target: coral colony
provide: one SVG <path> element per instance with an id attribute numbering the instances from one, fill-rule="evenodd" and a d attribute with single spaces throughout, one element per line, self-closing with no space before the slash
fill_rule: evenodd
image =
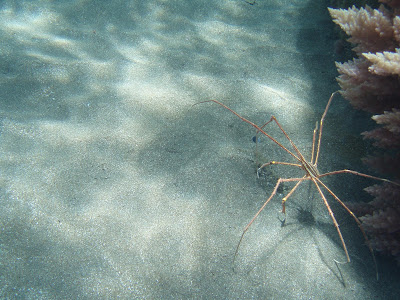
<path id="1" fill-rule="evenodd" d="M 354 45 L 353 49 L 357 57 L 350 61 L 343 63 L 336 63 L 340 75 L 337 79 L 341 87 L 341 93 L 354 107 L 375 114 L 372 118 L 380 127 L 363 133 L 364 137 L 374 141 L 373 145 L 377 147 L 377 153 L 364 159 L 367 164 L 386 176 L 390 176 L 396 181 L 400 181 L 400 53 L 400 1 L 381 0 L 386 6 L 382 5 L 377 9 L 372 9 L 368 6 L 359 9 L 354 6 L 346 10 L 328 8 L 334 22 L 350 37 L 348 41 Z M 392 184 L 375 184 L 365 189 L 369 193 L 375 197 L 371 202 L 351 205 L 352 209 L 361 216 L 362 225 L 371 238 L 371 245 L 379 252 L 394 256 L 400 265 L 400 187 Z"/>

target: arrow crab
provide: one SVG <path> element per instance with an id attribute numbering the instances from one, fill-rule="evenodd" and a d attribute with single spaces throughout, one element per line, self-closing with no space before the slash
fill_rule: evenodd
<path id="1" fill-rule="evenodd" d="M 286 208 L 285 204 L 288 199 L 296 190 L 302 182 L 309 181 L 315 186 L 325 206 L 329 213 L 341 242 L 346 258 L 346 263 L 350 262 L 350 257 L 343 237 L 337 221 L 324 193 L 330 194 L 351 216 L 360 228 L 367 245 L 372 255 L 375 266 L 377 276 L 378 278 L 377 265 L 372 247 L 359 219 L 348 207 L 321 179 L 328 176 L 339 174 L 350 174 L 385 182 L 400 186 L 399 184 L 390 180 L 370 175 L 347 169 L 338 170 L 324 173 L 320 173 L 317 167 L 321 146 L 323 123 L 334 96 L 338 92 L 333 92 L 330 97 L 318 125 L 318 121 L 313 132 L 313 136 L 311 154 L 310 160 L 307 160 L 280 124 L 275 116 L 272 116 L 269 121 L 261 126 L 259 126 L 245 118 L 221 102 L 214 100 L 203 101 L 199 103 L 213 102 L 229 111 L 256 129 L 258 134 L 262 134 L 291 156 L 292 156 L 295 162 L 270 161 L 261 165 L 257 171 L 257 176 L 262 169 L 272 165 L 284 165 L 302 169 L 304 173 L 303 177 L 289 178 L 279 178 L 276 183 L 273 190 L 267 199 L 251 220 L 244 228 L 235 252 L 234 259 L 236 258 L 240 245 L 245 234 L 256 219 L 270 201 L 276 194 L 280 185 L 286 182 L 295 182 L 295 184 L 288 194 L 282 198 L 282 213 L 285 217 L 283 221 L 283 224 L 286 218 Z M 290 150 L 266 131 L 265 127 L 270 123 L 275 124 L 283 134 L 290 144 L 292 149 Z M 259 141 L 256 135 L 255 142 Z M 336 264 L 340 262 L 335 260 Z"/>

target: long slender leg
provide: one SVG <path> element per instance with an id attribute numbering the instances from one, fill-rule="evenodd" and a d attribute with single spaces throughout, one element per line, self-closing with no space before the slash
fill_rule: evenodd
<path id="1" fill-rule="evenodd" d="M 272 116 L 269 121 L 264 124 L 261 127 L 260 125 L 261 130 L 263 128 L 271 122 L 274 121 L 277 125 L 281 131 L 285 136 L 287 139 L 291 144 L 298 156 L 304 160 L 304 158 L 298 149 L 295 145 L 294 143 L 290 138 L 286 132 L 277 120 L 275 116 Z"/>
<path id="2" fill-rule="evenodd" d="M 284 218 L 282 221 L 283 225 L 286 219 L 285 204 L 285 203 L 287 200 L 293 193 L 297 188 L 302 181 L 298 181 L 296 184 L 288 194 L 283 198 L 282 199 L 282 213 L 284 214 Z M 302 168 L 302 165 L 298 164 L 284 162 L 280 162 L 272 161 L 262 165 L 257 171 L 257 177 L 259 177 L 259 170 L 269 165 L 279 164 L 282 165 L 295 166 L 301 168 Z M 302 177 L 305 178 L 306 176 Z"/>
<path id="3" fill-rule="evenodd" d="M 272 117 L 270 120 L 265 123 L 261 126 L 259 127 L 262 129 L 272 121 Z"/>
<path id="4" fill-rule="evenodd" d="M 292 156 L 297 160 L 300 161 L 300 159 L 293 153 L 284 146 L 274 138 L 267 133 L 261 128 L 252 122 L 243 117 L 239 114 L 227 106 L 220 102 L 215 100 L 209 100 L 205 101 L 199 102 L 193 105 L 204 103 L 211 102 L 213 102 L 223 107 L 228 110 L 239 118 L 243 121 L 249 124 L 266 136 L 275 143 Z M 288 138 L 292 145 L 294 145 L 293 143 L 288 136 L 284 131 L 280 125 L 278 125 L 284 133 L 287 138 Z M 277 122 L 275 118 L 276 117 L 271 117 L 271 119 L 269 122 L 273 119 Z M 300 153 L 297 148 L 295 148 L 297 153 L 299 154 Z"/>
<path id="5" fill-rule="evenodd" d="M 317 182 L 316 178 L 312 178 L 313 181 L 318 191 L 322 198 L 324 203 L 327 208 L 338 234 L 342 244 L 347 260 L 347 262 L 350 262 L 350 258 L 348 253 L 347 248 L 338 224 L 335 217 L 334 216 L 332 209 L 331 209 L 329 204 L 318 183 L 319 181 Z"/>
<path id="6" fill-rule="evenodd" d="M 271 161 L 269 162 L 264 164 L 257 169 L 257 176 L 259 179 L 259 173 L 261 169 L 267 166 L 272 165 L 276 165 L 278 164 L 282 165 L 295 166 L 301 168 L 302 168 L 302 165 L 293 163 L 281 162 Z"/>
<path id="7" fill-rule="evenodd" d="M 316 126 L 313 132 L 312 149 L 311 154 L 311 158 L 310 163 L 313 164 L 314 164 L 314 158 L 315 148 L 316 134 L 318 130 L 318 122 L 316 122 Z"/>
<path id="8" fill-rule="evenodd" d="M 272 116 L 270 121 L 274 121 L 277 125 L 281 131 L 285 136 L 288 141 L 289 141 L 296 153 L 299 158 L 300 161 L 304 162 L 305 160 L 305 159 L 294 143 L 286 132 L 277 120 L 275 116 Z"/>
<path id="9" fill-rule="evenodd" d="M 319 178 L 331 175 L 340 174 L 346 173 L 355 175 L 368 178 L 377 180 L 390 183 L 395 185 L 400 186 L 400 184 L 387 179 L 382 178 L 366 174 L 351 170 L 345 169 L 341 170 L 339 170 L 325 173 L 318 176 Z"/>
<path id="10" fill-rule="evenodd" d="M 282 212 L 285 216 L 285 220 L 286 218 L 285 202 L 287 201 L 287 200 L 294 192 L 303 180 L 299 181 L 296 184 L 284 198 L 282 198 Z M 307 176 L 306 174 L 303 178 L 305 179 Z"/>
<path id="11" fill-rule="evenodd" d="M 257 159 L 258 153 L 258 146 L 259 140 L 258 135 L 260 131 L 258 130 L 257 129 L 255 137 L 256 149 L 256 161 L 258 161 L 258 157 Z M 259 127 L 262 129 L 269 123 L 273 120 L 270 120 L 261 126 Z M 258 177 L 258 172 L 259 168 L 257 171 L 257 175 Z"/>
<path id="12" fill-rule="evenodd" d="M 234 262 L 236 257 L 242 240 L 245 234 L 249 228 L 261 212 L 277 192 L 279 185 L 283 182 L 285 182 L 302 181 L 311 179 L 308 177 L 302 177 L 304 178 L 288 178 L 290 179 L 279 178 L 272 192 L 268 198 L 264 203 L 262 206 L 243 230 L 241 237 L 237 246 L 236 249 L 233 261 Z"/>
<path id="13" fill-rule="evenodd" d="M 334 95 L 334 94 L 338 92 L 333 92 L 328 102 L 322 117 L 320 121 L 320 128 L 319 135 L 317 143 L 317 152 L 315 156 L 315 161 L 313 161 L 314 157 L 315 147 L 316 136 L 318 129 L 318 123 L 317 121 L 316 126 L 313 132 L 313 141 L 312 148 L 311 161 L 310 159 L 311 164 L 313 164 L 317 165 L 318 158 L 320 149 L 321 138 L 322 134 L 322 130 L 323 122 Z M 300 158 L 301 160 L 305 161 L 305 159 L 298 149 L 297 147 L 277 120 L 275 116 L 272 116 L 270 120 L 261 126 L 260 125 L 261 130 L 263 128 L 271 122 L 274 121 L 285 136 L 291 144 L 297 154 Z"/>
<path id="14" fill-rule="evenodd" d="M 320 179 L 316 178 L 317 181 L 334 197 L 336 201 L 338 201 L 341 206 L 350 214 L 355 221 L 359 227 L 362 233 L 366 243 L 371 253 L 374 263 L 376 271 L 377 279 L 379 278 L 377 264 L 373 249 L 367 236 L 362 226 L 361 222 L 355 214 L 349 209 L 345 203 L 340 200 L 338 196 L 323 183 Z"/>
<path id="15" fill-rule="evenodd" d="M 318 164 L 318 160 L 320 151 L 321 140 L 322 136 L 323 123 L 328 110 L 334 96 L 334 95 L 339 92 L 335 91 L 337 92 L 332 93 L 329 99 L 324 112 L 321 118 L 320 123 L 319 133 L 317 145 L 317 150 L 314 163 L 312 164 L 316 165 Z"/>
<path id="16" fill-rule="evenodd" d="M 302 165 L 293 163 L 281 162 L 273 161 L 269 161 L 271 162 L 266 163 L 259 167 L 259 169 L 261 169 L 269 165 L 276 165 L 276 164 L 292 166 L 300 167 L 301 169 Z"/>

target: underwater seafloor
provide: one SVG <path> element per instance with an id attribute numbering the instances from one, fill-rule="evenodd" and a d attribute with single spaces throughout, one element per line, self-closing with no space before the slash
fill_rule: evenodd
<path id="1" fill-rule="evenodd" d="M 311 152 L 312 132 L 332 92 L 337 90 L 333 26 L 327 11 L 328 1 L 280 0 L 256 0 L 254 5 L 241 0 L 209 1 L 152 0 L 147 1 L 4 1 L 0 4 L 0 297 L 7 299 L 192 299 L 396 299 L 400 293 L 399 270 L 392 261 L 377 255 L 380 278 L 377 282 L 373 261 L 355 222 L 329 197 L 353 262 L 336 266 L 335 260 L 344 261 L 345 257 L 339 238 L 325 207 L 315 188 L 304 182 L 287 202 L 287 219 L 285 227 L 280 222 L 281 199 L 293 185 L 285 183 L 245 235 L 233 264 L 234 253 L 243 229 L 264 202 L 279 177 L 299 177 L 302 172 L 287 166 L 270 166 L 257 178 L 256 165 L 270 160 L 290 161 L 290 157 L 275 144 L 262 138 L 256 151 L 252 139 L 256 130 L 214 103 L 192 104 L 211 99 L 223 102 L 257 124 L 264 124 L 273 114 L 308 158 Z M 371 173 L 361 162 L 367 147 L 359 134 L 371 126 L 368 116 L 354 110 L 338 95 L 333 101 L 325 122 L 319 165 L 320 171 L 348 168 Z M 374 182 L 349 175 L 338 175 L 324 180 L 343 201 L 369 201 L 369 196 L 362 189 Z M 267 131 L 284 142 L 276 127 L 270 124 Z"/>

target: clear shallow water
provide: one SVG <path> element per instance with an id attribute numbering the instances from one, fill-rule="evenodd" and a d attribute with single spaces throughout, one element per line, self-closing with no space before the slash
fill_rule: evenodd
<path id="1" fill-rule="evenodd" d="M 292 299 L 325 298 L 367 299 L 388 298 L 398 291 L 393 270 L 386 270 L 384 260 L 380 261 L 382 282 L 376 283 L 372 261 L 356 225 L 333 204 L 353 262 L 340 268 L 345 284 L 332 259 L 345 259 L 336 232 L 319 198 L 305 184 L 288 203 L 288 221 L 284 228 L 278 220 L 280 199 L 291 187 L 286 185 L 246 234 L 233 269 L 232 259 L 241 232 L 269 194 L 279 176 L 294 176 L 293 169 L 271 168 L 260 181 L 255 174 L 254 130 L 226 111 L 213 104 L 191 105 L 209 99 L 218 99 L 260 125 L 274 114 L 301 149 L 308 153 L 315 121 L 319 119 L 331 92 L 336 89 L 332 29 L 325 5 L 302 1 L 259 1 L 255 6 L 239 1 L 115 1 L 91 2 L 3 1 L 0 7 L 1 37 L 0 83 L 1 117 L 0 153 L 1 296 L 5 298 L 164 298 L 269 298 Z M 365 150 L 357 128 L 352 122 L 359 114 L 350 110 L 346 102 L 337 97 L 326 119 L 320 170 L 349 168 L 365 171 L 359 161 Z M 327 181 L 343 200 L 368 197 L 361 189 L 370 183 L 347 177 Z M 278 148 L 264 140 L 260 160 L 288 160 L 287 156 Z M 279 136 L 277 129 L 271 128 L 271 133 Z"/>

